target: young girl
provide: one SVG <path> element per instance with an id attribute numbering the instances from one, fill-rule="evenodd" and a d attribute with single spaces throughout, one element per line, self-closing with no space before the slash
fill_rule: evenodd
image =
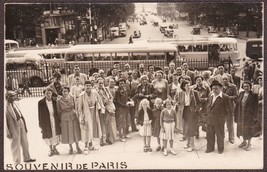
<path id="1" fill-rule="evenodd" d="M 170 152 L 174 155 L 176 155 L 176 153 L 173 148 L 174 133 L 178 133 L 176 132 L 178 131 L 176 127 L 177 123 L 175 115 L 175 112 L 172 107 L 172 103 L 171 100 L 167 99 L 165 102 L 166 108 L 163 109 L 160 116 L 160 125 L 161 129 L 160 138 L 163 139 L 164 147 L 164 155 L 166 156 L 168 155 L 167 148 L 167 141 L 169 140 L 171 150 Z"/>
<path id="2" fill-rule="evenodd" d="M 162 152 L 164 148 L 163 145 L 161 149 L 160 138 L 160 115 L 163 109 L 162 103 L 162 99 L 158 98 L 156 98 L 155 101 L 155 106 L 153 110 L 152 109 L 153 114 L 153 118 L 152 125 L 153 126 L 152 135 L 155 137 L 157 137 L 158 146 L 156 150 L 157 152 L 161 150 L 162 148 Z"/>
<path id="3" fill-rule="evenodd" d="M 151 133 L 152 131 L 151 126 L 153 115 L 151 110 L 149 106 L 150 102 L 146 99 L 142 99 L 139 105 L 139 110 L 138 114 L 137 123 L 141 125 L 141 128 L 139 129 L 140 135 L 144 137 L 144 152 L 148 152 L 146 151 L 152 152 L 152 150 L 150 146 L 151 137 Z"/>

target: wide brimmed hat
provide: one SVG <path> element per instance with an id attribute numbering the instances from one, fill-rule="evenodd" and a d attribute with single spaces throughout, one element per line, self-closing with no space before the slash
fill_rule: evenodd
<path id="1" fill-rule="evenodd" d="M 220 86 L 221 88 L 222 86 L 222 85 L 219 81 L 215 80 L 213 80 L 210 86 L 210 88 L 211 88 L 216 85 Z"/>

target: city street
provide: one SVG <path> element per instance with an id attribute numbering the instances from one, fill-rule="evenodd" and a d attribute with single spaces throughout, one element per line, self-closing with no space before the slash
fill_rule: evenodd
<path id="1" fill-rule="evenodd" d="M 174 142 L 174 148 L 177 152 L 176 156 L 169 153 L 168 157 L 164 157 L 163 152 L 156 152 L 157 144 L 156 138 L 152 137 L 151 145 L 154 152 L 148 153 L 143 152 L 143 138 L 136 132 L 130 134 L 131 138 L 124 143 L 120 141 L 117 141 L 112 145 L 101 147 L 99 145 L 99 140 L 95 140 L 95 146 L 99 147 L 98 151 L 92 151 L 87 155 L 76 155 L 78 154 L 68 155 L 69 146 L 60 144 L 57 148 L 61 155 L 50 157 L 48 157 L 49 148 L 42 139 L 40 130 L 38 124 L 38 116 L 37 109 L 38 101 L 42 98 L 25 98 L 19 101 L 19 105 L 26 120 L 28 131 L 28 135 L 31 157 L 37 159 L 36 164 L 48 163 L 48 168 L 53 163 L 72 163 L 74 168 L 78 168 L 73 164 L 88 164 L 87 169 L 99 169 L 101 166 L 94 164 L 92 168 L 92 162 L 102 163 L 113 162 L 126 162 L 127 166 L 127 169 L 254 169 L 263 167 L 263 141 L 258 138 L 252 138 L 252 151 L 246 151 L 237 147 L 242 141 L 236 137 L 234 145 L 228 142 L 228 134 L 226 131 L 225 144 L 225 150 L 223 154 L 218 154 L 215 145 L 215 152 L 209 153 L 210 154 L 205 153 L 206 145 L 205 132 L 200 130 L 200 138 L 195 140 L 196 152 L 188 152 L 183 148 L 187 142 L 179 142 L 180 134 Z M 4 169 L 12 163 L 12 158 L 10 148 L 10 142 L 5 136 L 4 141 L 4 151 L 5 155 L 4 162 Z M 80 142 L 82 150 L 85 146 Z M 37 168 L 42 169 L 41 165 Z M 16 167 L 21 169 L 21 166 Z M 103 170 L 106 167 L 101 167 Z"/>

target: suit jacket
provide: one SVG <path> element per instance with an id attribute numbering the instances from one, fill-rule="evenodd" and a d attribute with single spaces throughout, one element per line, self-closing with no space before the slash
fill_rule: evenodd
<path id="1" fill-rule="evenodd" d="M 213 97 L 212 94 L 209 96 L 207 110 L 208 115 L 207 118 L 207 124 L 213 125 L 220 124 L 224 124 L 226 119 L 226 116 L 230 113 L 232 112 L 232 108 L 229 97 L 226 94 L 222 93 L 222 99 L 221 97 L 217 97 L 217 98 L 213 104 L 212 105 L 212 101 Z"/>
<path id="2" fill-rule="evenodd" d="M 189 99 L 190 103 L 190 108 L 192 111 L 193 113 L 196 109 L 198 108 L 196 107 L 201 105 L 200 102 L 199 96 L 197 91 L 194 90 L 190 90 L 190 101 Z M 177 92 L 176 96 L 175 94 L 175 99 L 178 105 L 179 112 L 180 110 L 182 114 L 184 109 L 185 103 L 185 92 L 183 91 L 180 92 Z"/>
<path id="3" fill-rule="evenodd" d="M 144 110 L 142 109 L 138 112 L 137 123 L 140 124 L 142 126 L 143 126 L 144 118 Z M 152 121 L 153 119 L 153 113 L 151 109 L 147 109 L 147 111 L 149 119 L 150 120 Z"/>
<path id="4" fill-rule="evenodd" d="M 232 75 L 233 82 L 236 86 L 237 87 L 237 91 L 239 91 L 240 87 L 240 84 L 241 78 L 235 75 L 234 76 Z"/>
<path id="5" fill-rule="evenodd" d="M 7 129 L 6 132 L 7 136 L 9 136 L 13 138 L 15 137 L 19 137 L 20 132 L 20 128 L 19 121 L 18 121 L 15 113 L 13 109 L 11 104 L 8 102 L 7 101 L 6 110 L 6 122 L 7 126 L 6 124 Z M 21 119 L 24 123 L 26 133 L 27 131 L 26 123 L 24 118 L 25 117 L 23 117 L 21 112 L 19 111 L 19 112 L 21 116 Z M 16 109 L 20 110 L 18 108 Z"/>
<path id="6" fill-rule="evenodd" d="M 135 93 L 137 88 L 139 84 L 139 82 L 133 80 L 132 82 L 131 80 L 131 85 L 130 87 L 130 83 L 127 79 L 126 84 L 126 88 L 129 98 L 131 98 L 135 96 Z"/>
<path id="7" fill-rule="evenodd" d="M 50 116 L 48 108 L 46 102 L 46 98 L 42 98 L 38 103 L 38 111 L 39 127 L 41 128 L 42 132 L 42 137 L 43 139 L 50 138 L 52 137 L 52 133 L 50 120 Z M 53 108 L 54 112 L 55 126 L 56 131 L 56 135 L 60 135 L 61 133 L 60 121 L 60 117 L 59 117 L 57 109 L 56 100 L 52 99 Z"/>
<path id="8" fill-rule="evenodd" d="M 136 98 L 140 100 L 144 99 L 145 98 L 147 97 L 144 97 L 148 95 L 152 97 L 147 99 L 149 100 L 154 99 L 156 95 L 156 92 L 152 84 L 148 83 L 146 84 L 148 85 L 144 86 L 145 88 L 145 92 L 143 93 L 142 91 L 143 87 L 142 84 L 139 84 L 137 88 L 135 94 L 136 92 Z M 142 93 L 145 95 L 143 96 L 141 96 L 140 93 Z"/>

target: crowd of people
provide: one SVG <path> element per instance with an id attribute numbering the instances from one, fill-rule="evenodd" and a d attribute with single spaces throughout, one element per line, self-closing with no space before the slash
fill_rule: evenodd
<path id="1" fill-rule="evenodd" d="M 184 148 L 189 152 L 195 151 L 195 139 L 199 139 L 200 127 L 206 134 L 207 144 L 206 153 L 213 152 L 215 148 L 215 136 L 217 137 L 218 153 L 222 154 L 224 150 L 225 124 L 228 132 L 228 142 L 235 144 L 235 136 L 242 137 L 244 141 L 238 146 L 247 151 L 251 150 L 251 137 L 262 137 L 261 128 L 263 124 L 262 106 L 263 102 L 263 79 L 260 74 L 255 80 L 249 80 L 238 77 L 233 66 L 227 74 L 223 64 L 219 65 L 212 71 L 208 70 L 200 72 L 190 70 L 186 62 L 176 68 L 172 61 L 169 66 L 165 66 L 163 70 L 156 70 L 153 65 L 148 66 L 148 71 L 145 70 L 144 64 L 140 64 L 138 69 L 131 70 L 130 64 L 125 64 L 124 71 L 119 70 L 120 66 L 116 63 L 110 71 L 99 70 L 91 76 L 81 73 L 79 66 L 74 66 L 74 73 L 68 76 L 61 74 L 59 70 L 53 74 L 53 81 L 44 91 L 44 98 L 38 102 L 38 112 L 39 126 L 42 132 L 42 137 L 49 147 L 49 156 L 58 155 L 57 147 L 60 143 L 69 145 L 69 154 L 74 154 L 73 144 L 75 144 L 77 154 L 87 154 L 92 150 L 99 149 L 94 145 L 93 138 L 99 138 L 100 146 L 111 145 L 117 141 L 125 142 L 130 139 L 129 132 L 138 132 L 144 139 L 143 152 L 151 152 L 155 146 L 156 151 L 162 151 L 166 157 L 169 153 L 177 155 L 172 142 L 179 137 L 179 141 L 186 141 Z M 16 116 L 16 110 L 12 110 L 14 102 L 12 98 L 16 93 L 8 90 L 7 99 L 7 106 L 12 116 Z M 10 131 L 14 118 L 7 118 L 8 138 L 13 139 L 17 136 Z M 158 146 L 151 145 L 151 135 L 157 139 Z M 18 154 L 19 149 L 15 147 L 16 151 L 12 151 L 13 155 Z M 235 135 L 234 127 L 234 122 L 237 123 L 237 130 Z M 84 150 L 80 148 L 80 140 L 84 145 Z M 15 163 L 20 161 L 14 159 Z M 170 150 L 168 151 L 168 141 Z"/>

